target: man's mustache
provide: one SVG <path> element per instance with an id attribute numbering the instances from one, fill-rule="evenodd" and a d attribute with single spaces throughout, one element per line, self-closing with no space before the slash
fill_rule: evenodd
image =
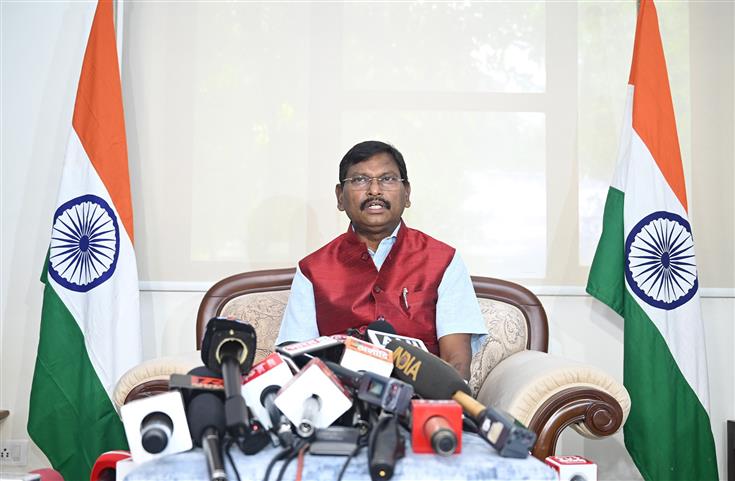
<path id="1" fill-rule="evenodd" d="M 391 206 L 390 202 L 382 198 L 369 198 L 362 202 L 360 206 L 360 210 L 365 210 L 368 206 L 370 204 L 375 203 L 379 203 L 383 205 L 386 209 L 390 210 Z"/>

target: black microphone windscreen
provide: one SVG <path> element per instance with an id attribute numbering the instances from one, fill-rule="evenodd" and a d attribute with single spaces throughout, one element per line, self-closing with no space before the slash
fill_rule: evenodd
<path id="1" fill-rule="evenodd" d="M 219 317 L 215 317 L 208 321 L 202 342 L 201 351 L 202 362 L 208 367 L 216 371 L 220 371 L 226 358 L 235 359 L 242 373 L 248 372 L 252 366 L 257 342 L 256 333 L 252 325 L 240 320 Z"/>
<path id="2" fill-rule="evenodd" d="M 393 340 L 386 347 L 394 352 L 394 376 L 412 385 L 416 393 L 425 398 L 432 399 L 451 399 L 454 393 L 461 391 L 467 394 L 471 393 L 470 389 L 455 369 L 440 358 L 415 346 L 399 340 Z"/>
<path id="3" fill-rule="evenodd" d="M 197 446 L 201 446 L 202 436 L 207 428 L 214 428 L 221 436 L 225 431 L 225 419 L 224 406 L 222 400 L 212 393 L 202 393 L 193 398 L 190 403 L 187 410 L 187 419 L 192 439 Z"/>
<path id="4" fill-rule="evenodd" d="M 205 366 L 198 366 L 191 369 L 187 374 L 193 376 L 220 378 L 222 377 L 221 373 L 211 369 Z"/>
<path id="5" fill-rule="evenodd" d="M 381 332 L 389 334 L 397 334 L 395 329 L 388 321 L 382 320 L 377 320 L 370 323 L 367 327 L 367 329 L 370 330 Z"/>

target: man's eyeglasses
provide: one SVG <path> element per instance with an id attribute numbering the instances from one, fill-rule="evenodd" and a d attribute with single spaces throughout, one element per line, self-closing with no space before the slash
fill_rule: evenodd
<path id="1" fill-rule="evenodd" d="M 373 180 L 377 180 L 380 187 L 386 190 L 393 190 L 398 188 L 402 183 L 405 180 L 395 175 L 385 175 L 378 177 L 372 177 L 360 175 L 343 179 L 342 182 L 348 182 L 355 190 L 365 190 L 371 185 Z"/>

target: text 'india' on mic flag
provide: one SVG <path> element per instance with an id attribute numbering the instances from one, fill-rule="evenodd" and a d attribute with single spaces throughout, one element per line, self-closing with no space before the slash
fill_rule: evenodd
<path id="1" fill-rule="evenodd" d="M 625 118 L 615 174 L 607 196 L 603 219 L 603 230 L 589 275 L 586 291 L 609 306 L 624 318 L 624 384 L 631 396 L 631 411 L 624 429 L 625 445 L 643 477 L 649 481 L 679 480 L 686 481 L 718 479 L 715 449 L 709 418 L 709 397 L 703 323 L 701 318 L 693 235 L 689 221 L 685 184 L 668 78 L 655 7 L 652 0 L 642 0 L 638 17 Z"/>
<path id="2" fill-rule="evenodd" d="M 67 481 L 86 480 L 98 455 L 105 451 L 127 447 L 122 425 L 112 402 L 113 388 L 122 374 L 141 360 L 141 342 L 137 269 L 133 245 L 133 223 L 121 89 L 111 0 L 99 0 L 92 21 L 80 76 L 57 204 L 52 223 L 50 244 L 42 278 L 45 283 L 39 343 L 30 398 L 28 432 L 33 440 Z"/>

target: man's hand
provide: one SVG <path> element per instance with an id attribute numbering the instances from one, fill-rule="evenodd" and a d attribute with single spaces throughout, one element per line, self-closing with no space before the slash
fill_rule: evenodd
<path id="1" fill-rule="evenodd" d="M 455 368 L 462 378 L 466 380 L 470 379 L 471 349 L 471 335 L 462 333 L 444 335 L 439 340 L 439 349 L 441 358 Z"/>

